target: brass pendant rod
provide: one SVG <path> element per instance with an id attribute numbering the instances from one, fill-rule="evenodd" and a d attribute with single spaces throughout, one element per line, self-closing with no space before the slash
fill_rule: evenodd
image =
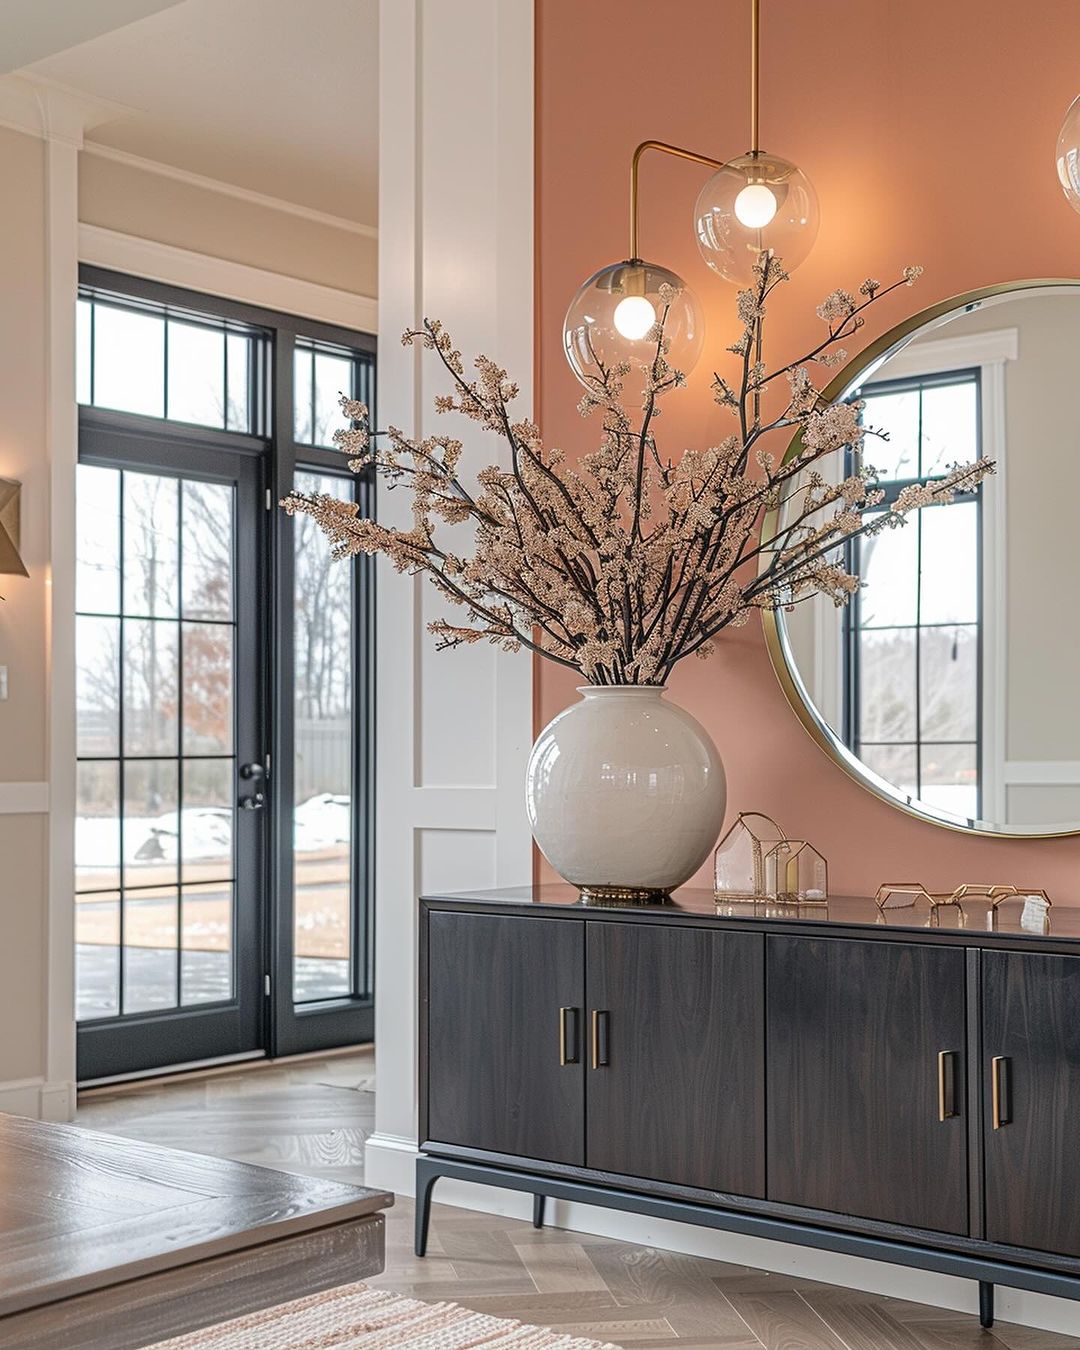
<path id="1" fill-rule="evenodd" d="M 653 150 L 715 169 L 723 168 L 726 161 L 720 161 L 671 144 L 656 140 L 648 140 L 638 145 L 632 157 L 630 180 L 630 261 L 640 261 L 638 253 L 638 208 L 639 186 L 639 166 L 641 158 L 646 150 Z"/>
<path id="2" fill-rule="evenodd" d="M 759 82 L 760 48 L 760 0 L 751 0 L 751 51 L 750 94 L 751 106 L 750 126 L 751 142 L 750 153 L 757 154 L 759 150 Z"/>

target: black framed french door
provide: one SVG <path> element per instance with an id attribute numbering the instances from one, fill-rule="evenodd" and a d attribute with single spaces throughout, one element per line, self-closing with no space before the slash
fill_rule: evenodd
<path id="1" fill-rule="evenodd" d="M 375 343 L 368 334 L 86 266 L 80 269 L 77 377 L 80 418 L 77 562 L 77 709 L 76 928 L 78 1077 L 81 1082 L 236 1056 L 291 1054 L 370 1041 L 373 1035 L 373 565 L 369 558 L 335 562 L 322 535 L 276 508 L 294 485 L 328 491 L 375 511 L 371 476 L 352 474 L 333 437 L 345 423 L 340 394 L 374 404 Z"/>
<path id="2" fill-rule="evenodd" d="M 79 562 L 93 574 L 81 585 L 77 619 L 80 681 L 97 685 L 96 717 L 80 722 L 77 766 L 79 821 L 94 842 L 77 848 L 76 927 L 79 1009 L 77 1048 L 80 1081 L 257 1052 L 264 1046 L 266 749 L 263 595 L 265 588 L 265 492 L 259 440 L 226 449 L 194 431 L 186 436 L 151 424 L 138 427 L 95 410 L 81 425 L 78 497 L 81 536 L 97 541 Z"/>

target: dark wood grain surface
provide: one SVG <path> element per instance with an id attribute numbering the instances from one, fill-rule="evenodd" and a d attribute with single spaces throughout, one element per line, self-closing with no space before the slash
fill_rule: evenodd
<path id="1" fill-rule="evenodd" d="M 984 1119 L 987 1236 L 990 1240 L 1080 1257 L 1080 958 L 1040 954 L 983 952 L 983 1045 L 985 1076 Z M 1010 1120 L 993 1129 L 991 1060 L 999 1055 L 1006 1060 Z"/>
<path id="2" fill-rule="evenodd" d="M 151 1145 L 75 1127 L 0 1115 L 0 1317 L 191 1263 L 374 1215 L 394 1202 L 387 1193 Z"/>
<path id="3" fill-rule="evenodd" d="M 579 1165 L 584 1161 L 584 949 L 584 926 L 537 918 L 526 923 L 504 916 L 433 913 L 428 916 L 427 1117 L 430 1137 L 443 1142 Z M 560 1064 L 560 1009 L 577 1009 L 579 1040 L 575 1062 Z"/>
<path id="4" fill-rule="evenodd" d="M 768 1195 L 771 1200 L 950 1233 L 968 1232 L 968 1182 L 965 1089 L 965 960 L 963 951 L 924 946 L 770 936 L 767 943 L 768 1015 Z M 956 1052 L 955 1117 L 939 1121 L 938 1056 L 941 1051 Z"/>
<path id="5" fill-rule="evenodd" d="M 764 936 L 600 922 L 588 925 L 586 984 L 588 1015 L 603 1009 L 610 1017 L 608 1065 L 587 1071 L 587 1166 L 604 1171 L 751 1196 L 764 1195 Z"/>

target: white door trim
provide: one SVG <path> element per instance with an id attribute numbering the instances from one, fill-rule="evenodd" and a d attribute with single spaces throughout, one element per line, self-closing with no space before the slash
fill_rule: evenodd
<path id="1" fill-rule="evenodd" d="M 378 304 L 375 298 L 326 286 L 228 260 L 81 222 L 78 230 L 80 262 L 301 317 L 329 323 L 367 333 L 376 333 L 378 325 Z"/>

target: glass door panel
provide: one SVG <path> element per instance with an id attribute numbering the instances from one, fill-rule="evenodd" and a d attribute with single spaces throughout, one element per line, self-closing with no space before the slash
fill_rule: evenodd
<path id="1" fill-rule="evenodd" d="M 299 516 L 295 523 L 294 706 L 294 1000 L 297 1004 L 350 995 L 353 988 L 353 794 L 353 567 L 332 559 L 323 536 L 309 516 Z M 295 485 L 306 492 L 345 493 L 350 480 L 298 471 Z"/>
<path id="2" fill-rule="evenodd" d="M 240 576 L 254 587 L 258 565 L 255 518 L 256 466 L 242 460 L 227 482 L 184 471 L 182 450 L 169 446 L 170 472 L 92 462 L 79 463 L 77 492 L 78 614 L 77 644 L 78 738 L 76 849 L 76 976 L 80 1079 L 247 1051 L 258 1044 L 261 966 L 256 905 L 260 856 L 256 796 L 240 771 L 241 750 L 262 778 L 255 680 L 240 681 L 239 657 L 256 662 L 255 606 L 245 615 L 236 597 Z M 162 1060 L 158 1047 L 167 1042 L 174 1049 Z"/>

